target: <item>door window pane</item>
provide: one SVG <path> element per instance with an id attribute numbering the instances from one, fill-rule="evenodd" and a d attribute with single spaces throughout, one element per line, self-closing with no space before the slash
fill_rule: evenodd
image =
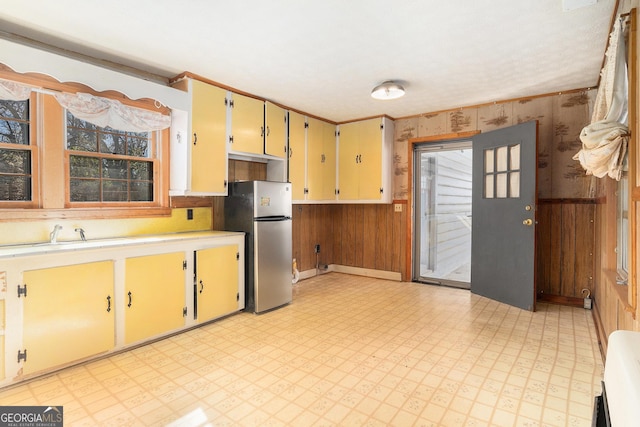
<path id="1" fill-rule="evenodd" d="M 487 149 L 489 150 L 485 150 L 485 157 L 484 155 L 485 161 L 484 163 L 485 167 L 485 173 L 493 173 L 494 171 L 494 150 L 492 149 Z"/>
<path id="2" fill-rule="evenodd" d="M 496 174 L 496 198 L 507 198 L 508 193 L 507 192 L 507 173 L 498 173 L 500 174 Z"/>
<path id="3" fill-rule="evenodd" d="M 510 159 L 510 170 L 519 170 L 520 168 L 520 145 L 518 144 L 513 146 L 509 147 L 510 153 L 509 157 Z"/>
<path id="4" fill-rule="evenodd" d="M 495 197 L 494 194 L 494 175 L 490 174 L 485 176 L 485 192 L 484 190 L 485 197 L 490 199 Z"/>
<path id="5" fill-rule="evenodd" d="M 519 192 L 520 188 L 520 173 L 518 172 L 512 172 L 511 174 L 510 172 L 509 183 L 509 197 L 512 198 L 519 198 L 520 196 Z"/>
<path id="6" fill-rule="evenodd" d="M 499 147 L 496 151 L 496 171 L 498 172 L 502 172 L 507 171 L 508 167 L 507 158 L 508 160 L 508 154 L 507 147 L 503 146 L 504 147 Z"/>

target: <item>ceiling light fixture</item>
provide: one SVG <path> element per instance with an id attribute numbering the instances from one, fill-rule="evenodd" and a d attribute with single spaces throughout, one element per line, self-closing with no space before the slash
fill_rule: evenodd
<path id="1" fill-rule="evenodd" d="M 392 81 L 386 81 L 381 84 L 377 86 L 372 90 L 371 95 L 373 98 L 381 100 L 387 100 L 396 99 L 402 97 L 405 93 L 404 88 L 399 84 Z"/>

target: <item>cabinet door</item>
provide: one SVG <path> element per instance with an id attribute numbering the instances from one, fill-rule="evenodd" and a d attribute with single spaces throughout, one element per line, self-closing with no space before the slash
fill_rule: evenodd
<path id="1" fill-rule="evenodd" d="M 239 249 L 237 244 L 196 251 L 196 284 L 195 295 L 196 299 L 197 321 L 202 322 L 238 311 L 238 294 L 239 290 L 238 263 Z"/>
<path id="2" fill-rule="evenodd" d="M 24 299 L 23 340 L 24 348 L 27 352 L 27 359 L 24 363 L 23 373 L 28 374 L 75 361 L 107 351 L 114 347 L 115 328 L 113 299 L 114 279 L 114 267 L 112 261 L 106 261 L 28 271 L 23 273 L 23 279 L 27 287 L 27 295 Z"/>
<path id="3" fill-rule="evenodd" d="M 308 129 L 308 142 L 307 146 L 308 154 L 308 159 L 307 163 L 308 171 L 308 180 L 307 184 L 308 192 L 308 200 L 331 200 L 335 199 L 335 181 L 336 167 L 335 126 L 329 123 L 311 118 L 310 117 Z"/>
<path id="4" fill-rule="evenodd" d="M 382 196 L 380 190 L 383 186 L 382 181 L 382 132 L 380 119 L 370 119 L 364 121 L 358 122 L 359 131 L 358 132 L 359 157 L 358 170 L 359 179 L 358 190 L 358 197 L 362 200 L 379 200 Z"/>
<path id="5" fill-rule="evenodd" d="M 339 200 L 357 200 L 359 197 L 359 167 L 361 160 L 361 154 L 359 150 L 359 126 L 358 122 L 354 122 L 340 125 L 339 133 L 339 171 L 338 175 L 339 183 Z"/>
<path id="6" fill-rule="evenodd" d="M 185 305 L 185 273 L 183 267 L 185 257 L 183 252 L 129 258 L 125 260 L 125 343 L 130 343 L 180 328 L 184 325 L 183 312 Z"/>
<path id="7" fill-rule="evenodd" d="M 231 112 L 232 124 L 231 130 L 233 141 L 230 147 L 233 151 L 238 152 L 258 154 L 264 154 L 264 102 L 260 100 L 237 94 L 233 94 L 233 107 Z"/>
<path id="8" fill-rule="evenodd" d="M 306 165 L 306 152 L 305 117 L 299 113 L 293 112 L 289 112 L 289 180 L 292 185 L 292 200 L 304 200 L 305 196 L 306 176 L 305 177 Z"/>
<path id="9" fill-rule="evenodd" d="M 225 193 L 227 180 L 226 126 L 227 107 L 225 101 L 227 91 L 193 79 L 192 84 L 192 129 L 193 133 L 191 144 L 191 192 L 198 193 Z"/>
<path id="10" fill-rule="evenodd" d="M 330 123 L 322 122 L 323 136 L 323 152 L 324 156 L 323 169 L 323 179 L 322 200 L 335 200 L 336 196 L 335 189 L 336 191 L 336 126 Z"/>
<path id="11" fill-rule="evenodd" d="M 280 107 L 269 102 L 265 102 L 265 120 L 266 124 L 265 141 L 265 154 L 276 156 L 281 158 L 285 158 L 287 152 L 286 145 L 286 138 L 287 134 L 286 129 L 287 119 L 286 121 L 287 111 Z"/>

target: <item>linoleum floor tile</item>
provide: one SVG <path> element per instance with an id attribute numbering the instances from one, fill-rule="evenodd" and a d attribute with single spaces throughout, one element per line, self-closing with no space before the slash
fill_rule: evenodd
<path id="1" fill-rule="evenodd" d="M 590 310 L 538 303 L 538 312 L 531 313 L 483 298 L 464 290 L 331 273 L 298 282 L 293 288 L 294 300 L 289 305 L 262 315 L 240 313 L 153 343 L 0 390 L 2 405 L 64 405 L 66 426 L 86 425 L 249 426 L 393 426 L 432 425 L 436 426 L 589 425 L 593 399 L 600 391 L 603 367 Z"/>

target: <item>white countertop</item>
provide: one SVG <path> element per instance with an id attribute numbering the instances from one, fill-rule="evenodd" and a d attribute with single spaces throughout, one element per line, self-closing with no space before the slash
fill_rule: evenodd
<path id="1" fill-rule="evenodd" d="M 92 249 L 98 249 L 122 246 L 139 245 L 154 243 L 169 242 L 217 237 L 221 237 L 238 235 L 242 233 L 227 231 L 200 231 L 198 232 L 186 232 L 116 238 L 81 241 L 60 241 L 56 243 L 45 242 L 0 246 L 0 258 L 9 258 L 21 256 L 38 255 L 71 251 L 82 251 Z"/>

